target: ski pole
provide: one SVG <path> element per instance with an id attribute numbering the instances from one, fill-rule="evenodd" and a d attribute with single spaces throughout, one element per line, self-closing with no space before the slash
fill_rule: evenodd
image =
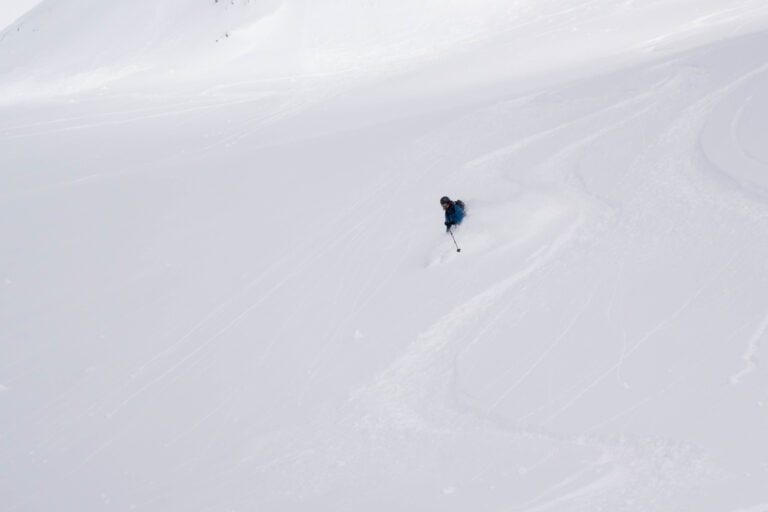
<path id="1" fill-rule="evenodd" d="M 457 251 L 458 252 L 462 251 L 461 250 L 458 245 L 455 238 L 453 233 L 451 229 L 449 227 L 448 232 L 450 233 L 455 245 L 456 245 Z"/>

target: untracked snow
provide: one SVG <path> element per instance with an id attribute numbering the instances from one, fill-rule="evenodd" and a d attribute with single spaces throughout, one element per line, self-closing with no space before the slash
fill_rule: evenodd
<path id="1" fill-rule="evenodd" d="M 46 0 L 0 33 L 0 509 L 12 511 L 202 511 L 633 511 L 768 512 L 768 148 L 768 6 L 759 0 L 335 1 L 272 0 L 162 1 Z M 443 229 L 439 197 L 465 200 L 469 214 L 454 234 L 461 253 Z"/>
<path id="2" fill-rule="evenodd" d="M 4 29 L 41 2 L 43 0 L 5 0 L 0 8 L 0 30 Z"/>

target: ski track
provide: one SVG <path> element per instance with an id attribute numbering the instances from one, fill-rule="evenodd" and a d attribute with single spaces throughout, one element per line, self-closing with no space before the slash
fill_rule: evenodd
<path id="1" fill-rule="evenodd" d="M 555 445 L 524 469 L 531 471 L 557 463 L 560 446 L 587 446 L 601 452 L 606 460 L 583 457 L 579 467 L 559 481 L 551 482 L 534 497 L 507 510 L 534 512 L 549 510 L 593 510 L 605 495 L 629 493 L 643 485 L 663 493 L 666 474 L 656 475 L 654 464 L 669 464 L 672 474 L 696 459 L 665 452 L 646 440 L 627 442 L 629 448 L 597 436 L 607 426 L 636 413 L 690 378 L 684 373 L 654 388 L 607 417 L 594 422 L 579 436 L 558 435 L 556 423 L 614 374 L 621 386 L 630 387 L 621 374 L 625 364 L 664 332 L 685 319 L 687 314 L 726 280 L 742 257 L 737 251 L 728 260 L 709 263 L 710 275 L 642 332 L 628 333 L 616 313 L 622 283 L 631 281 L 631 265 L 624 256 L 609 269 L 611 277 L 596 282 L 557 333 L 520 373 L 511 365 L 486 382 L 483 395 L 493 395 L 488 404 L 477 408 L 461 403 L 457 369 L 460 362 L 493 336 L 495 330 L 516 313 L 517 299 L 547 271 L 587 244 L 584 238 L 601 236 L 597 227 L 605 204 L 578 176 L 572 164 L 604 138 L 643 120 L 659 108 L 659 98 L 677 90 L 673 74 L 634 94 L 464 161 L 464 168 L 474 173 L 491 168 L 512 168 L 519 154 L 538 145 L 558 145 L 527 177 L 535 185 L 556 185 L 555 198 L 571 207 L 544 227 L 535 242 L 523 246 L 531 255 L 494 282 L 442 313 L 366 386 L 353 390 L 343 409 L 343 417 L 322 425 L 318 438 L 329 443 L 305 447 L 316 440 L 310 435 L 294 444 L 291 432 L 277 437 L 286 449 L 266 460 L 247 450 L 223 472 L 228 477 L 298 471 L 296 486 L 310 496 L 323 476 L 312 475 L 314 461 L 342 454 L 354 458 L 355 447 L 345 434 L 364 432 L 372 445 L 389 433 L 389 445 L 397 449 L 409 435 L 428 434 L 438 443 L 461 443 L 460 434 L 473 428 L 513 444 L 520 435 Z M 306 276 L 339 253 L 350 255 L 346 261 L 357 262 L 372 238 L 366 228 L 378 215 L 367 206 L 378 198 L 393 196 L 438 174 L 441 161 L 437 158 L 412 175 L 395 169 L 305 241 L 295 240 L 265 268 L 251 267 L 242 287 L 210 305 L 196 318 L 156 335 L 167 344 L 137 365 L 117 388 L 100 390 L 78 419 L 63 414 L 72 399 L 90 383 L 85 375 L 31 415 L 37 422 L 47 421 L 49 435 L 34 446 L 33 454 L 53 446 L 69 452 L 80 440 L 65 438 L 68 424 L 84 423 L 90 415 L 105 410 L 104 417 L 110 421 L 163 383 L 179 382 L 192 372 L 202 377 L 213 365 L 206 357 L 225 343 L 240 343 L 231 333 L 247 319 L 257 318 L 263 305 L 301 278 L 311 285 L 323 282 Z M 393 262 L 388 251 L 349 268 L 338 283 L 331 301 L 351 296 L 352 309 L 330 321 L 328 328 L 316 339 L 302 381 L 292 397 L 300 404 L 308 402 L 312 393 L 334 369 L 331 364 L 344 348 L 343 333 L 405 269 L 423 246 L 413 230 L 405 239 L 393 238 L 401 253 Z M 558 356 L 580 321 L 596 309 L 602 310 L 621 340 L 621 355 L 595 375 L 582 374 L 578 387 L 558 395 L 510 421 L 498 411 L 517 390 Z M 68 132 L 94 130 L 259 104 L 265 97 L 253 97 L 191 106 L 182 103 L 61 118 L 1 128 L 4 140 L 45 137 Z M 246 117 L 194 151 L 197 155 L 256 140 L 259 131 L 331 98 L 318 93 L 311 100 L 290 102 L 276 110 Z M 715 106 L 768 70 L 765 63 L 687 105 L 657 140 L 672 139 L 678 131 L 700 135 Z M 164 440 L 165 448 L 180 445 L 205 426 L 213 425 L 206 442 L 180 466 L 190 473 L 206 462 L 201 455 L 227 435 L 226 425 L 211 420 L 233 410 L 247 392 L 233 387 L 225 399 Z M 706 180 L 706 171 L 696 171 L 681 178 L 698 204 L 714 204 L 764 222 L 768 217 L 765 205 L 739 191 L 712 193 L 695 180 Z M 768 314 L 744 322 L 732 335 L 735 341 L 751 328 L 742 356 L 743 368 L 729 377 L 731 386 L 739 386 L 758 369 L 757 357 L 768 331 Z M 570 24 L 571 15 L 604 3 L 592 0 L 510 27 L 509 32 L 548 21 L 550 28 L 539 36 L 559 31 Z M 125 431 L 118 427 L 86 449 L 80 463 L 65 471 L 67 478 L 79 473 L 121 441 Z M 728 132 L 733 145 L 743 157 L 763 166 L 767 163 L 751 155 L 739 141 L 736 129 L 751 99 L 746 100 L 734 110 Z M 694 33 L 740 11 L 730 7 L 694 20 L 681 31 Z M 259 369 L 267 367 L 284 332 L 274 332 L 256 358 Z M 258 488 L 233 497 L 227 504 L 247 507 L 264 492 Z M 507 30 L 459 39 L 470 45 L 502 36 Z M 481 481 L 500 468 L 493 461 L 477 471 L 471 481 Z M 116 176 L 95 174 L 68 181 L 69 186 Z M 160 492 L 140 502 L 143 508 L 165 503 Z M 223 478 L 213 485 L 223 496 L 234 484 Z M 768 512 L 768 505 L 763 503 L 731 512 Z M 498 255 L 518 249 L 504 244 L 493 249 Z M 643 42 L 647 48 L 667 41 L 664 36 Z M 508 426 L 521 424 L 540 417 L 529 430 Z M 693 359 L 697 365 L 708 359 L 706 349 Z M 177 154 L 155 162 L 155 166 L 180 158 Z M 297 431 L 315 429 L 316 424 L 296 426 Z M 15 506 L 19 510 L 33 503 L 32 498 Z M 300 303 L 290 315 L 297 315 L 306 306 Z M 218 505 L 206 504 L 206 510 L 224 510 Z M 14 390 L 0 384 L 0 395 Z M 443 487 L 444 494 L 454 494 L 455 487 Z M 608 290 L 607 302 L 600 302 L 601 294 Z M 288 315 L 288 325 L 301 320 Z"/>
<path id="2" fill-rule="evenodd" d="M 739 384 L 755 370 L 757 366 L 757 356 L 762 343 L 768 330 L 768 314 L 762 320 L 748 341 L 747 346 L 742 356 L 742 358 L 745 364 L 742 370 L 734 374 L 730 378 L 730 383 L 735 386 Z"/>
<path id="3" fill-rule="evenodd" d="M 676 310 L 668 317 L 662 320 L 640 338 L 626 351 L 622 354 L 618 362 L 614 364 L 578 392 L 567 402 L 543 421 L 544 425 L 550 424 L 566 412 L 577 402 L 614 372 L 620 372 L 622 366 L 626 360 L 650 339 L 671 324 L 685 312 L 714 282 L 723 277 L 733 264 L 738 255 L 734 254 L 729 260 L 719 271 L 708 278 L 701 287 L 697 290 Z M 730 82 L 725 86 L 707 95 L 702 99 L 693 104 L 669 130 L 670 134 L 677 131 L 680 123 L 686 124 L 691 122 L 690 118 L 696 120 L 692 122 L 698 127 L 702 126 L 717 102 L 736 89 L 743 86 L 748 80 L 760 75 L 766 71 L 766 66 L 761 66 Z M 759 338 L 764 333 L 764 329 L 758 329 L 757 333 L 752 338 L 744 358 L 748 362 L 753 354 L 755 337 Z M 523 421 L 533 415 L 529 414 L 519 418 L 518 422 Z M 700 133 L 700 129 L 695 132 Z"/>
<path id="4" fill-rule="evenodd" d="M 508 305 L 503 305 L 503 298 L 538 271 L 544 261 L 553 258 L 562 250 L 549 250 L 545 258 L 540 258 L 522 270 L 459 306 L 433 325 L 398 361 L 382 374 L 372 386 L 355 395 L 357 400 L 372 393 L 385 400 L 368 400 L 382 405 L 378 412 L 386 417 L 393 415 L 387 422 L 398 428 L 424 428 L 426 417 L 419 413 L 429 397 L 442 396 L 434 390 L 445 388 L 438 381 L 448 378 L 448 373 L 439 368 L 430 368 L 432 384 L 415 384 L 411 379 L 442 360 L 435 355 L 440 352 L 452 350 L 447 340 L 463 340 L 459 332 L 465 330 L 468 324 L 476 324 L 495 303 L 501 305 L 498 312 L 489 319 L 487 324 L 478 327 L 481 333 L 471 338 L 466 346 L 455 349 L 454 360 L 470 351 L 508 310 Z M 720 281 L 733 266 L 738 255 L 733 255 L 678 306 L 631 344 L 625 335 L 624 349 L 618 360 L 542 420 L 539 424 L 548 426 L 567 412 L 581 399 L 611 375 L 620 374 L 622 365 L 650 340 L 677 321 L 712 288 L 713 283 Z M 514 510 L 535 511 L 558 507 L 597 495 L 626 484 L 626 478 L 620 473 L 613 473 L 602 477 L 573 491 L 543 503 L 541 498 Z M 557 337 L 524 372 L 491 403 L 485 412 L 490 414 L 517 388 L 552 355 L 580 318 L 590 307 L 597 293 L 597 287 Z M 641 118 L 657 107 L 653 103 L 633 111 L 629 115 L 565 147 L 550 157 L 548 165 L 542 167 L 561 168 L 569 155 L 588 146 L 605 135 Z M 513 158 L 520 149 L 581 123 L 584 119 L 577 120 L 545 131 L 510 146 L 474 160 L 469 165 L 475 168 L 491 165 L 503 165 L 503 161 Z M 696 126 L 700 126 L 711 110 L 701 108 L 763 70 L 755 70 L 737 79 L 725 87 L 709 95 L 682 113 L 668 131 L 675 133 L 680 123 L 689 124 L 693 118 Z M 593 431 L 637 410 L 667 390 L 677 387 L 686 377 L 681 376 L 644 396 L 633 404 L 587 430 Z M 597 118 L 605 112 L 620 112 L 626 107 L 651 96 L 639 95 L 633 99 L 603 108 L 599 113 L 588 116 Z M 613 308 L 619 279 L 616 278 L 611 301 L 607 305 L 608 311 Z M 763 322 L 752 340 L 762 336 L 768 323 L 768 317 Z M 404 395 L 401 390 L 420 388 L 420 393 Z M 566 246 L 575 236 L 571 235 L 555 246 Z M 430 425 L 430 429 L 441 429 L 439 425 Z M 411 419 L 406 420 L 402 413 L 409 415 Z M 516 420 L 519 425 L 526 417 Z M 665 80 L 658 85 L 665 86 Z"/>
<path id="5" fill-rule="evenodd" d="M 398 389 L 407 389 L 413 385 L 410 376 L 429 367 L 435 353 L 449 349 L 447 340 L 463 338 L 454 334 L 477 322 L 495 303 L 503 306 L 494 318 L 502 318 L 508 307 L 503 304 L 503 298 L 554 258 L 574 239 L 577 228 L 572 227 L 569 235 L 552 244 L 545 244 L 544 252 L 523 269 L 458 307 L 436 323 L 389 369 L 369 388 L 386 396 Z M 654 107 L 651 94 L 641 94 L 634 98 L 605 108 L 600 111 L 540 133 L 471 163 L 475 166 L 499 165 L 500 160 L 512 159 L 517 151 L 583 123 L 598 119 L 605 114 L 635 109 L 630 117 L 624 118 L 563 148 L 550 158 L 549 168 L 558 168 L 571 154 L 586 147 L 603 136 L 646 114 Z M 283 286 L 329 252 L 342 246 L 353 247 L 361 241 L 363 227 L 369 218 L 364 216 L 360 221 L 350 226 L 343 235 L 326 244 L 317 255 L 305 258 L 279 282 L 223 325 L 220 329 L 158 376 L 136 391 L 111 412 L 110 417 L 150 388 L 168 377 L 211 345 Z M 682 315 L 722 274 L 716 274 L 667 318 L 662 320 L 622 354 L 618 362 L 584 388 L 542 422 L 545 426 L 566 412 L 581 398 L 610 375 L 620 371 L 622 364 L 647 341 Z M 354 316 L 396 272 L 409 255 L 405 250 L 403 259 L 369 292 L 358 301 L 358 308 L 336 322 L 336 326 L 324 337 L 310 370 L 301 402 L 320 376 L 322 368 L 332 357 L 330 348 L 349 318 Z M 543 510 L 586 498 L 620 485 L 623 480 L 616 473 L 603 476 L 579 489 L 548 500 L 546 494 L 516 509 L 528 512 Z M 553 354 L 583 314 L 589 309 L 600 287 L 596 287 L 583 306 L 555 339 L 525 371 L 493 401 L 486 412 L 491 413 L 516 389 Z M 234 297 L 220 304 L 174 344 L 148 361 L 148 365 L 171 353 L 235 301 Z M 418 394 L 406 400 L 413 405 L 423 403 L 439 383 L 435 382 Z M 465 347 L 456 347 L 455 359 L 471 350 L 482 338 L 482 331 Z M 614 416 L 610 421 L 635 410 L 651 400 L 659 392 L 648 395 L 630 408 Z M 248 291 L 261 282 L 273 269 L 269 269 L 247 286 Z M 399 391 L 384 401 L 391 404 L 386 409 L 403 399 Z M 193 430 L 216 413 L 217 409 L 209 412 L 190 429 Z M 431 369 L 432 378 L 442 379 L 443 372 Z M 650 104 L 637 110 L 637 102 Z M 262 357 L 262 362 L 273 344 L 273 340 Z M 420 415 L 418 409 L 411 409 L 410 414 Z M 251 132 L 242 132 L 238 137 L 246 137 Z M 414 420 L 412 425 L 422 424 L 422 420 Z M 400 384 L 392 379 L 405 379 Z"/>
<path id="6" fill-rule="evenodd" d="M 737 256 L 734 255 L 720 274 L 718 274 L 707 281 L 690 297 L 677 309 L 671 313 L 671 315 L 663 319 L 632 345 L 629 351 L 628 351 L 620 357 L 619 361 L 612 365 L 578 392 L 562 406 L 543 420 L 542 425 L 550 424 L 556 419 L 569 410 L 570 408 L 613 373 L 618 371 L 628 358 L 643 345 L 657 334 L 670 325 L 692 306 L 696 299 L 700 297 L 730 266 Z"/>
<path id="7" fill-rule="evenodd" d="M 491 413 L 515 390 L 545 361 L 568 335 L 584 314 L 591 306 L 597 293 L 597 287 L 589 296 L 583 307 L 579 309 L 568 324 L 554 340 L 527 369 L 520 374 L 510 387 L 504 390 L 500 396 L 489 405 L 487 412 Z M 508 370 L 503 377 L 511 376 L 511 371 Z"/>
<path id="8" fill-rule="evenodd" d="M 332 252 L 337 252 L 342 245 L 359 235 L 374 213 L 368 211 L 355 223 L 339 230 L 347 217 L 357 218 L 350 213 L 362 209 L 372 198 L 381 195 L 382 189 L 388 185 L 384 182 L 337 215 L 335 219 L 329 222 L 319 234 L 300 246 L 296 243 L 290 247 L 264 271 L 246 285 L 243 291 L 217 305 L 186 333 L 176 341 L 138 367 L 131 375 L 131 382 L 147 371 L 148 367 L 166 358 L 188 343 L 205 328 L 212 327 L 215 331 L 180 358 L 175 360 L 158 375 L 143 384 L 131 393 L 106 415 L 111 418 L 131 402 L 157 385 L 200 356 L 204 350 L 209 350 L 216 341 L 245 319 L 250 317 L 258 307 L 262 305 L 290 282 L 313 267 L 314 263 Z M 269 276 L 279 276 L 280 280 L 265 291 L 260 290 L 258 298 L 251 300 L 247 299 L 251 291 L 261 286 Z M 263 363 L 274 344 L 274 339 L 266 348 L 260 359 Z M 310 376 L 307 386 L 313 381 L 320 366 L 316 358 L 315 369 Z M 327 351 L 327 344 L 334 336 L 328 334 L 321 348 L 320 353 Z M 288 260 L 297 256 L 302 255 L 296 264 L 289 266 Z M 397 272 L 397 267 L 390 270 L 390 276 Z M 329 237 L 328 233 L 337 233 L 337 237 Z M 228 313 L 232 309 L 236 310 L 234 314 Z M 364 304 L 359 304 L 358 309 L 362 308 Z M 317 249 L 308 250 L 309 246 Z M 403 261 L 408 257 L 405 253 Z M 242 302 L 248 303 L 243 307 Z"/>

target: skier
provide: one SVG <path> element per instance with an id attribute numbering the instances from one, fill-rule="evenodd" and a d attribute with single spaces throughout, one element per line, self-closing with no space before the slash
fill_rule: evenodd
<path id="1" fill-rule="evenodd" d="M 465 211 L 463 202 L 459 200 L 454 202 L 448 196 L 444 196 L 440 199 L 440 203 L 445 213 L 445 220 L 446 232 L 450 232 L 452 226 L 460 224 L 464 217 Z"/>

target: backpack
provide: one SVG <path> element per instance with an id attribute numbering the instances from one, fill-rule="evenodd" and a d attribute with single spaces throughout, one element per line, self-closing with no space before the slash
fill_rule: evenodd
<path id="1" fill-rule="evenodd" d="M 467 213 L 467 209 L 464 202 L 461 200 L 459 199 L 453 202 L 460 207 L 465 214 Z"/>

